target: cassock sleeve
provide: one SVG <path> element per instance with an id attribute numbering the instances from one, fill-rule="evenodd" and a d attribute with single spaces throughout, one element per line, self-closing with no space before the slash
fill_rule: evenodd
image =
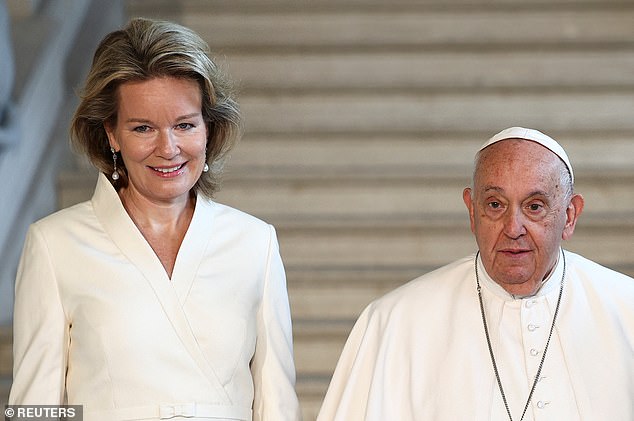
<path id="1" fill-rule="evenodd" d="M 362 421 L 368 419 L 369 397 L 372 393 L 373 379 L 379 363 L 378 358 L 380 350 L 380 341 L 379 326 L 376 319 L 372 317 L 374 304 L 370 304 L 362 313 L 355 324 L 347 340 L 336 367 L 318 417 L 316 421 Z"/>
<path id="2" fill-rule="evenodd" d="M 251 364 L 254 386 L 253 421 L 296 421 L 301 419 L 299 405 L 295 389 L 295 371 L 293 354 L 292 331 L 290 311 L 286 285 L 285 273 L 274 228 L 270 226 L 270 240 L 265 283 L 262 299 L 257 316 L 257 329 L 256 350 Z"/>
<path id="3" fill-rule="evenodd" d="M 63 403 L 65 379 L 69 341 L 69 325 L 63 309 L 48 247 L 42 234 L 35 224 L 28 231 L 17 275 L 15 289 L 14 324 L 13 333 L 14 377 L 8 404 L 17 405 L 59 405 Z"/>

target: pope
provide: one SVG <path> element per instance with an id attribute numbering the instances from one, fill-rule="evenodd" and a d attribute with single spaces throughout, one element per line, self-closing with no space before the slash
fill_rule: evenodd
<path id="1" fill-rule="evenodd" d="M 493 136 L 476 153 L 472 185 L 462 192 L 479 251 L 418 278 L 371 303 L 360 316 L 345 344 L 317 421 L 500 420 L 634 420 L 634 280 L 562 248 L 562 241 L 570 239 L 584 207 L 584 198 L 575 192 L 573 167 L 564 149 L 552 138 L 536 130 L 513 126 Z"/>

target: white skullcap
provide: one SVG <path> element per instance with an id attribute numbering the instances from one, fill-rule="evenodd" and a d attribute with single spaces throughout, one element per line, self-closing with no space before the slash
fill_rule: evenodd
<path id="1" fill-rule="evenodd" d="M 559 157 L 565 164 L 570 174 L 572 183 L 574 183 L 574 176 L 572 166 L 568 157 L 562 146 L 553 139 L 537 130 L 519 127 L 512 127 L 501 131 L 492 137 L 483 145 L 481 147 L 478 152 L 483 150 L 493 144 L 503 140 L 516 138 L 523 139 L 535 142 L 547 148 Z"/>

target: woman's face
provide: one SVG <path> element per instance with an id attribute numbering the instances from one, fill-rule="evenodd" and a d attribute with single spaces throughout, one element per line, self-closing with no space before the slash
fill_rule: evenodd
<path id="1" fill-rule="evenodd" d="M 116 151 L 120 151 L 128 173 L 129 183 L 122 194 L 158 204 L 172 203 L 186 201 L 192 188 L 200 177 L 205 163 L 207 131 L 202 115 L 202 95 L 198 84 L 195 80 L 164 77 L 138 82 L 126 82 L 118 88 L 118 107 L 116 125 L 105 125 L 110 144 Z"/>

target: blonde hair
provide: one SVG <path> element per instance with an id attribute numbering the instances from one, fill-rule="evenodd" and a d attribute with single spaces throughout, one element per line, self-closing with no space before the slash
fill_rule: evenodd
<path id="1" fill-rule="evenodd" d="M 242 132 L 240 109 L 234 98 L 233 84 L 210 58 L 208 44 L 191 30 L 175 23 L 139 18 L 130 21 L 126 27 L 108 34 L 97 47 L 86 83 L 81 95 L 81 101 L 71 121 L 71 141 L 74 148 L 81 153 L 85 154 L 97 169 L 107 175 L 113 172 L 113 159 L 104 124 L 116 124 L 118 105 L 118 88 L 124 83 L 132 81 L 142 81 L 160 77 L 173 77 L 198 81 L 202 96 L 202 115 L 208 129 L 206 161 L 210 170 L 202 174 L 193 188 L 194 193 L 199 192 L 210 198 L 220 187 L 220 177 L 228 154 Z M 117 162 L 120 176 L 114 185 L 118 188 L 127 186 L 128 180 L 125 165 L 120 158 Z"/>

